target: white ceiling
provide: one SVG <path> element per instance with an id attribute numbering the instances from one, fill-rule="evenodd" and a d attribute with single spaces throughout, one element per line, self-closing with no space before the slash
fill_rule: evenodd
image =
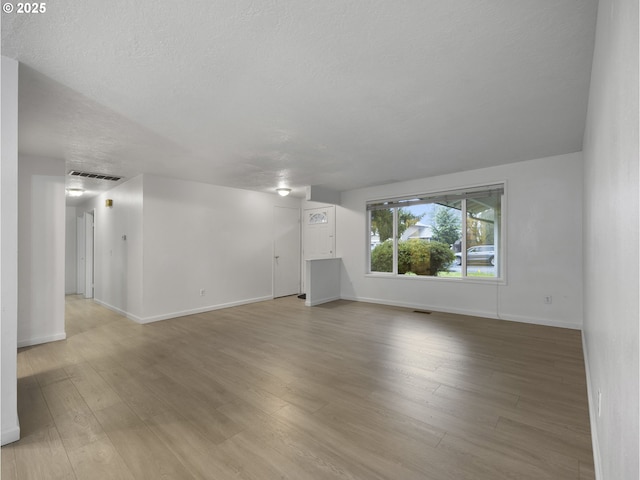
<path id="1" fill-rule="evenodd" d="M 582 148 L 595 29 L 597 0 L 279 0 L 82 0 L 48 1 L 46 14 L 2 14 L 2 54 L 20 61 L 19 149 L 22 154 L 64 158 L 68 168 L 132 177 L 143 172 L 267 192 L 282 184 L 301 194 L 307 184 L 343 190 L 572 152 Z M 94 191 L 114 186 L 106 181 L 84 184 Z"/>

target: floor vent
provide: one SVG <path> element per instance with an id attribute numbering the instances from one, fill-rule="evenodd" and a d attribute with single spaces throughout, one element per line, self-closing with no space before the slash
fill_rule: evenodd
<path id="1" fill-rule="evenodd" d="M 421 310 L 415 310 L 412 312 L 417 313 L 424 314 L 428 315 L 432 313 L 433 312 Z"/>
<path id="2" fill-rule="evenodd" d="M 94 173 L 84 172 L 73 170 L 69 172 L 70 177 L 71 176 L 81 177 L 101 180 L 115 181 L 114 182 L 120 181 L 123 177 L 109 175 Z"/>

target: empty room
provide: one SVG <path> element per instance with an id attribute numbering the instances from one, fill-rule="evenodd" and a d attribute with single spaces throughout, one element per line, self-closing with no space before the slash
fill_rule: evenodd
<path id="1" fill-rule="evenodd" d="M 639 9 L 637 0 L 434 0 L 430 2 L 339 0 L 52 1 L 25 3 L 9 0 L 2 3 L 0 216 L 1 318 L 1 474 L 3 479 L 219 479 L 638 480 L 639 472 L 639 279 Z"/>

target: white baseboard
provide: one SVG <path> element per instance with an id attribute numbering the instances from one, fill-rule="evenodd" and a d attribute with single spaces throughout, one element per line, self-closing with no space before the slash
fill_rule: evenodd
<path id="1" fill-rule="evenodd" d="M 474 310 L 430 305 L 408 302 L 402 302 L 364 297 L 338 296 L 317 299 L 308 299 L 304 302 L 306 306 L 314 306 L 342 299 L 347 300 L 423 310 L 495 319 L 555 327 L 581 330 L 581 326 L 575 323 L 554 321 L 542 318 L 500 313 L 499 317 L 494 311 Z M 146 317 L 141 317 L 122 310 L 98 299 L 94 298 L 97 303 L 138 323 L 143 324 L 159 321 L 237 306 L 271 300 L 272 296 L 260 297 L 191 309 Z"/>
<path id="2" fill-rule="evenodd" d="M 438 306 L 414 303 L 410 302 L 401 302 L 362 297 L 358 297 L 342 296 L 341 298 L 345 300 L 355 301 L 400 307 L 438 312 L 472 316 L 524 323 L 581 330 L 581 326 L 574 323 L 553 321 L 544 318 L 530 317 L 518 315 L 504 314 L 496 315 L 495 311 L 488 311 L 464 309 L 446 306 Z"/>
<path id="3" fill-rule="evenodd" d="M 185 316 L 201 313 L 238 306 L 265 301 L 273 299 L 273 296 L 260 297 L 249 299 L 245 299 L 233 302 L 231 302 L 192 309 L 148 317 L 144 317 L 139 323 L 150 323 L 163 320 Z"/>
<path id="4" fill-rule="evenodd" d="M 66 339 L 66 332 L 61 332 L 59 333 L 45 336 L 19 340 L 17 342 L 17 347 L 20 348 L 30 346 L 57 341 L 64 340 Z"/>
<path id="5" fill-rule="evenodd" d="M 1 437 L 0 441 L 2 446 L 12 443 L 20 439 L 20 428 L 18 424 L 6 429 L 3 429 L 1 433 Z"/>
<path id="6" fill-rule="evenodd" d="M 535 317 L 530 317 L 521 315 L 517 315 L 500 313 L 499 319 L 510 321 L 547 326 L 577 330 L 582 330 L 582 325 L 576 323 L 551 320 L 545 318 Z"/>
<path id="7" fill-rule="evenodd" d="M 359 297 L 343 296 L 340 298 L 346 300 L 392 306 L 404 308 L 408 308 L 422 310 L 427 310 L 439 312 L 481 317 L 488 318 L 496 318 L 495 313 L 491 312 L 476 311 L 446 307 L 434 306 L 409 302 L 403 302 L 375 299 L 377 298 Z"/>
<path id="8" fill-rule="evenodd" d="M 254 303 L 265 301 L 273 299 L 273 296 L 269 296 L 259 297 L 220 304 L 179 311 L 158 315 L 146 317 L 140 317 L 124 311 L 107 303 L 97 299 L 93 299 L 99 304 L 140 324 L 145 324 L 175 318 L 227 308 Z"/>
<path id="9" fill-rule="evenodd" d="M 595 480 L 599 480 L 603 479 L 602 472 L 602 465 L 601 461 L 599 443 L 596 425 L 597 425 L 597 406 L 593 404 L 592 399 L 596 398 L 593 394 L 593 387 L 591 383 L 591 377 L 585 335 L 583 330 L 582 339 L 583 354 L 585 365 L 589 412 L 593 453 L 594 461 Z"/>
<path id="10" fill-rule="evenodd" d="M 133 321 L 137 323 L 143 323 L 142 318 L 135 315 L 131 313 L 114 306 L 97 298 L 93 298 L 94 301 L 100 305 Z"/>

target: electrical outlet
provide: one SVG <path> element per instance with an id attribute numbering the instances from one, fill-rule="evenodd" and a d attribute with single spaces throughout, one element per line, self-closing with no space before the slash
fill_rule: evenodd
<path id="1" fill-rule="evenodd" d="M 599 390 L 598 389 L 597 396 L 597 416 L 599 417 L 601 416 L 602 406 L 602 392 Z"/>
<path id="2" fill-rule="evenodd" d="M 552 296 L 550 295 L 546 295 L 544 298 L 544 303 L 547 304 L 552 304 Z"/>
<path id="3" fill-rule="evenodd" d="M 200 289 L 200 296 L 205 296 L 206 291 L 204 290 L 206 289 Z"/>

